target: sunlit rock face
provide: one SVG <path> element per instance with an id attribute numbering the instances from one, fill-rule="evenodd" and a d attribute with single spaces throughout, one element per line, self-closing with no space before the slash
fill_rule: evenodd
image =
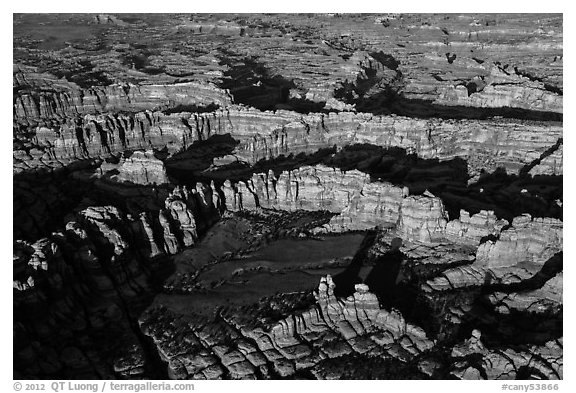
<path id="1" fill-rule="evenodd" d="M 150 151 L 136 151 L 129 157 L 122 160 L 122 162 L 118 168 L 118 174 L 114 176 L 114 179 L 121 182 L 127 182 L 145 185 L 153 184 L 158 185 L 170 183 L 163 162 L 155 157 L 153 151 L 149 150 Z"/>
<path id="2" fill-rule="evenodd" d="M 13 379 L 563 379 L 563 18 L 554 14 L 276 14 L 13 14 L 13 296 Z"/>

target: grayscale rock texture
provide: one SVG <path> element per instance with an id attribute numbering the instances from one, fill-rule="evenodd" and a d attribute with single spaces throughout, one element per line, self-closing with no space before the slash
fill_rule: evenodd
<path id="1" fill-rule="evenodd" d="M 563 379 L 563 27 L 562 14 L 308 14 L 304 15 L 212 14 L 14 14 L 13 115 L 13 354 L 15 379 Z"/>

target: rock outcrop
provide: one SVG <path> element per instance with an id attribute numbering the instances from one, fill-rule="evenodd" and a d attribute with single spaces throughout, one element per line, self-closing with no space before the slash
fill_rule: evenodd
<path id="1" fill-rule="evenodd" d="M 468 161 L 468 171 L 478 176 L 482 170 L 491 172 L 500 167 L 513 174 L 539 160 L 532 173 L 562 175 L 563 166 L 559 155 L 546 153 L 562 139 L 562 126 L 510 120 L 503 124 L 495 120 L 454 120 L 443 122 L 433 119 L 416 119 L 398 116 L 377 116 L 360 113 L 315 114 L 301 115 L 286 111 L 262 112 L 240 107 L 231 106 L 211 113 L 183 113 L 169 114 L 149 110 L 126 114 L 92 114 L 55 117 L 55 123 L 44 125 L 29 125 L 25 123 L 18 127 L 30 128 L 36 136 L 32 139 L 23 135 L 17 138 L 22 146 L 14 150 L 15 170 L 22 170 L 19 161 L 26 160 L 25 152 L 30 150 L 29 145 L 37 150 L 32 156 L 55 165 L 60 161 L 95 156 L 103 156 L 129 148 L 167 148 L 173 152 L 188 147 L 195 141 L 207 139 L 211 136 L 229 134 L 239 142 L 236 155 L 244 161 L 251 163 L 284 155 L 315 152 L 322 148 L 360 144 L 370 144 L 385 147 L 399 147 L 425 158 L 436 158 L 447 160 L 458 157 Z M 28 165 L 41 165 L 27 161 Z"/>
<path id="2" fill-rule="evenodd" d="M 334 297 L 334 285 L 331 276 L 321 279 L 318 290 L 315 294 L 317 305 L 302 313 L 280 321 L 266 329 L 247 325 L 250 314 L 240 317 L 232 310 L 224 311 L 216 322 L 208 323 L 200 320 L 187 323 L 178 319 L 167 310 L 162 308 L 150 310 L 139 320 L 144 333 L 151 336 L 168 365 L 169 375 L 179 379 L 210 379 L 228 377 L 235 379 L 249 379 L 261 377 L 288 377 L 307 369 L 322 378 L 321 363 L 327 359 L 341 358 L 355 353 L 367 356 L 389 356 L 406 361 L 429 349 L 434 345 L 422 329 L 407 323 L 399 312 L 382 310 L 375 295 L 371 293 L 365 284 L 357 285 L 355 294 L 344 300 Z M 177 341 L 181 343 L 177 349 L 172 347 Z"/>
<path id="3" fill-rule="evenodd" d="M 118 168 L 118 174 L 113 176 L 113 179 L 122 182 L 127 182 L 146 185 L 150 184 L 154 184 L 158 185 L 170 183 L 163 162 L 155 157 L 153 151 L 150 150 L 146 151 L 135 151 L 130 157 L 123 159 Z"/>
<path id="4" fill-rule="evenodd" d="M 563 379 L 563 15 L 545 14 L 384 14 L 244 15 L 14 14 L 13 115 L 13 293 L 14 379 Z"/>

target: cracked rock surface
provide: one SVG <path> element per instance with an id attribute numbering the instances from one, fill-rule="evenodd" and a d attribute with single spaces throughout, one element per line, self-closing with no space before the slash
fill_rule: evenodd
<path id="1" fill-rule="evenodd" d="M 18 379 L 563 379 L 563 28 L 562 14 L 308 14 L 304 15 L 212 14 L 14 14 L 13 113 L 13 376 Z"/>

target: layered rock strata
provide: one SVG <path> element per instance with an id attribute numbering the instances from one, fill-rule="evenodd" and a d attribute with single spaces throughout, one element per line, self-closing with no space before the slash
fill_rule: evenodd
<path id="1" fill-rule="evenodd" d="M 562 127 L 556 124 L 530 123 L 511 120 L 503 123 L 495 120 L 454 120 L 446 121 L 418 119 L 403 117 L 348 113 L 299 115 L 289 111 L 263 112 L 243 108 L 231 107 L 211 113 L 198 114 L 184 112 L 170 115 L 149 111 L 125 114 L 90 115 L 65 117 L 54 125 L 24 126 L 32 130 L 34 138 L 18 140 L 21 146 L 14 149 L 15 170 L 20 171 L 18 161 L 26 161 L 28 165 L 44 165 L 33 160 L 49 163 L 93 156 L 102 156 L 123 150 L 154 147 L 160 149 L 165 147 L 174 152 L 217 134 L 229 134 L 240 143 L 234 153 L 239 159 L 251 163 L 284 155 L 313 152 L 323 148 L 367 143 L 384 147 L 400 147 L 425 159 L 432 158 L 447 160 L 459 157 L 468 160 L 470 174 L 479 174 L 480 169 L 490 173 L 500 166 L 513 174 L 536 161 L 541 160 L 531 171 L 535 174 L 562 175 L 562 161 L 556 151 L 546 153 L 562 139 Z"/>
<path id="2" fill-rule="evenodd" d="M 210 379 L 227 377 L 235 379 L 245 379 L 279 377 L 287 377 L 309 370 L 322 379 L 322 373 L 319 366 L 323 360 L 341 357 L 356 353 L 375 357 L 383 354 L 405 361 L 431 348 L 434 343 L 426 337 L 423 330 L 406 322 L 399 312 L 381 310 L 375 295 L 371 293 L 366 285 L 357 285 L 355 294 L 343 301 L 334 297 L 334 284 L 330 276 L 322 279 L 315 296 L 318 305 L 300 314 L 280 321 L 268 329 L 252 328 L 247 322 L 247 317 L 240 317 L 232 310 L 224 311 L 216 322 L 194 321 L 187 323 L 161 308 L 151 310 L 141 318 L 140 323 L 144 332 L 154 340 L 168 366 L 169 374 L 176 378 Z M 172 348 L 178 337 L 183 339 L 178 349 Z M 163 331 L 161 327 L 168 327 L 168 331 Z"/>
<path id="3" fill-rule="evenodd" d="M 550 14 L 476 14 L 162 15 L 14 14 L 13 113 L 14 231 L 13 261 L 14 379 L 409 379 L 563 379 L 563 61 L 562 16 Z"/>

